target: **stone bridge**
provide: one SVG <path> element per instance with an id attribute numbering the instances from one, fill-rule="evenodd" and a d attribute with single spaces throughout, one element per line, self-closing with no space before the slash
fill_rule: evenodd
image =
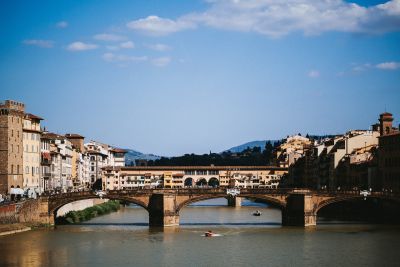
<path id="1" fill-rule="evenodd" d="M 192 203 L 199 201 L 216 198 L 228 198 L 228 203 L 235 203 L 235 197 L 228 195 L 226 189 L 220 188 L 192 188 L 188 189 L 148 189 L 128 190 L 108 191 L 104 198 L 112 200 L 121 200 L 139 205 L 147 210 L 149 214 L 149 226 L 172 226 L 179 225 L 179 213 L 182 208 Z M 317 221 L 317 214 L 320 209 L 328 205 L 339 202 L 364 198 L 359 191 L 338 191 L 334 192 L 306 190 L 302 189 L 240 189 L 240 193 L 237 197 L 244 197 L 253 199 L 270 204 L 282 210 L 282 224 L 289 226 L 315 226 Z M 76 193 L 69 193 L 47 196 L 42 196 L 38 201 L 37 216 L 32 216 L 41 223 L 54 224 L 54 219 L 58 209 L 66 204 L 81 200 L 93 198 L 98 198 L 98 196 L 92 192 L 78 192 Z M 372 192 L 367 198 L 375 198 L 391 200 L 400 203 L 400 194 L 384 192 Z"/>

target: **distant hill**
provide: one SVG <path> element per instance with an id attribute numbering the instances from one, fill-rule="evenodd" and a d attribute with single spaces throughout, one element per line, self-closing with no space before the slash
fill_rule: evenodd
<path id="1" fill-rule="evenodd" d="M 149 160 L 153 160 L 160 159 L 161 157 L 156 155 L 150 154 L 144 154 L 140 152 L 136 151 L 132 149 L 126 149 L 124 150 L 128 151 L 125 155 L 125 165 L 129 166 L 130 164 L 131 166 L 131 162 L 135 163 L 135 160 L 142 159 Z"/>
<path id="2" fill-rule="evenodd" d="M 238 153 L 243 151 L 249 147 L 252 148 L 257 147 L 261 147 L 262 150 L 264 150 L 266 142 L 269 141 L 273 144 L 278 141 L 274 140 L 263 140 L 261 141 L 254 141 L 248 142 L 244 144 L 230 148 L 231 149 L 226 150 L 226 152 L 229 151 L 233 153 Z"/>

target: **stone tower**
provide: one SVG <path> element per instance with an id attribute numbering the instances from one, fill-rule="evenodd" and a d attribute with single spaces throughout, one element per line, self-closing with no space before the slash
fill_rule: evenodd
<path id="1" fill-rule="evenodd" d="M 9 193 L 11 187 L 22 187 L 23 183 L 23 119 L 25 107 L 23 103 L 17 102 L 10 99 L 0 103 L 0 194 Z"/>
<path id="2" fill-rule="evenodd" d="M 392 130 L 393 117 L 391 113 L 386 112 L 381 114 L 380 115 L 380 120 L 379 118 L 380 126 L 380 135 L 383 136 L 392 133 L 393 129 Z"/>

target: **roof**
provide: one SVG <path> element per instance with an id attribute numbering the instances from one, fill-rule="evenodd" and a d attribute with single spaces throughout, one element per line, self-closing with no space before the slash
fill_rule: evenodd
<path id="1" fill-rule="evenodd" d="M 123 167 L 104 167 L 103 170 L 111 170 L 130 171 L 130 170 L 134 171 L 138 170 L 147 171 L 163 171 L 163 170 L 167 171 L 202 170 L 227 170 L 231 171 L 252 170 L 279 170 L 286 171 L 289 169 L 284 167 L 270 166 L 125 166 Z"/>
<path id="2" fill-rule="evenodd" d="M 54 133 L 48 132 L 47 133 L 43 133 L 41 136 L 42 139 L 64 139 L 65 137 L 65 136 Z"/>
<path id="3" fill-rule="evenodd" d="M 383 112 L 385 113 L 380 114 L 380 116 L 392 116 L 392 114 L 388 112 Z"/>
<path id="4" fill-rule="evenodd" d="M 127 153 L 127 151 L 123 149 L 118 148 L 115 148 L 111 149 L 111 152 L 118 153 Z"/>
<path id="5" fill-rule="evenodd" d="M 36 115 L 29 113 L 25 113 L 25 117 L 31 119 L 40 120 L 44 120 L 44 119 Z"/>
<path id="6" fill-rule="evenodd" d="M 78 134 L 68 133 L 64 135 L 66 136 L 65 137 L 69 138 L 70 139 L 85 139 L 83 138 L 85 137 Z"/>
<path id="7" fill-rule="evenodd" d="M 400 135 L 400 131 L 396 131 L 394 132 L 377 137 L 379 138 L 392 137 L 393 136 Z"/>

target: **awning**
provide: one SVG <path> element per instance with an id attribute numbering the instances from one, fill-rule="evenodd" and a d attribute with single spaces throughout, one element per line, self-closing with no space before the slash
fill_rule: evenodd
<path id="1" fill-rule="evenodd" d="M 51 160 L 51 156 L 49 152 L 42 152 L 42 158 L 44 159 Z"/>

